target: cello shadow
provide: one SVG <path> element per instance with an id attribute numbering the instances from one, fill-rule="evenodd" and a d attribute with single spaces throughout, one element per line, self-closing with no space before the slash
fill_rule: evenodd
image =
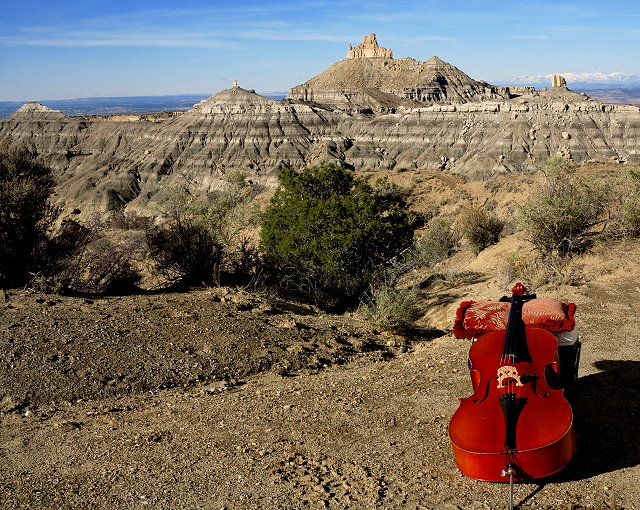
<path id="1" fill-rule="evenodd" d="M 565 470 L 548 478 L 548 482 L 559 482 L 580 480 L 620 469 L 637 465 L 640 461 L 640 448 L 638 440 L 640 429 L 638 425 L 640 413 L 640 361 L 605 360 L 596 362 L 594 366 L 603 371 L 580 378 L 566 394 L 574 412 L 574 425 L 577 441 L 577 453 Z"/>
<path id="2" fill-rule="evenodd" d="M 514 508 L 518 508 L 518 509 L 522 506 L 528 503 L 533 497 L 544 489 L 545 485 L 544 483 L 538 483 L 537 487 L 529 494 L 514 506 Z"/>
<path id="3" fill-rule="evenodd" d="M 581 480 L 627 467 L 636 466 L 640 461 L 640 455 L 638 417 L 640 413 L 640 361 L 603 360 L 593 365 L 603 372 L 579 378 L 571 389 L 566 391 L 565 395 L 572 406 L 577 443 L 576 455 L 565 469 L 554 475 L 529 482 L 532 485 L 536 485 L 528 495 L 515 505 L 516 509 L 526 504 L 549 483 L 558 483 Z"/>

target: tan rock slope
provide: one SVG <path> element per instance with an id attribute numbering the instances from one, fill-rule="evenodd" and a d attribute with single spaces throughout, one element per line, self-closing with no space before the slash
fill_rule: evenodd
<path id="1" fill-rule="evenodd" d="M 474 80 L 436 57 L 421 63 L 411 59 L 394 59 L 370 37 L 367 44 L 349 50 L 353 58 L 342 60 L 308 82 L 293 89 L 289 100 L 275 101 L 235 85 L 203 101 L 184 114 L 174 116 L 100 119 L 85 117 L 70 117 L 42 105 L 28 103 L 7 119 L 0 119 L 0 149 L 22 148 L 36 153 L 58 173 L 57 202 L 70 210 L 81 209 L 82 213 L 135 209 L 146 214 L 156 214 L 171 197 L 173 192 L 188 185 L 192 192 L 204 194 L 224 186 L 227 173 L 237 168 L 248 173 L 251 179 L 273 188 L 280 168 L 303 167 L 322 161 L 336 161 L 358 171 L 401 169 L 416 171 L 446 171 L 472 179 L 485 178 L 497 173 L 528 172 L 550 156 L 561 155 L 576 162 L 601 161 L 633 164 L 640 162 L 640 107 L 603 104 L 567 89 L 560 80 L 549 90 L 498 88 Z M 384 54 L 371 57 L 358 55 Z M 294 99 L 296 89 L 301 95 Z"/>
<path id="2" fill-rule="evenodd" d="M 10 118 L 32 118 L 41 120 L 45 119 L 50 120 L 64 119 L 65 115 L 61 111 L 52 109 L 36 102 L 28 102 L 18 109 Z"/>
<path id="3" fill-rule="evenodd" d="M 407 105 L 406 100 L 418 103 L 462 103 L 495 99 L 508 99 L 512 92 L 507 88 L 494 86 L 484 82 L 474 80 L 452 65 L 435 56 L 422 63 L 411 58 L 393 59 L 391 50 L 379 47 L 374 33 L 364 38 L 364 42 L 354 48 L 350 45 L 347 58 L 337 62 L 321 73 L 308 81 L 291 89 L 288 98 L 293 100 L 317 102 L 327 104 L 340 104 L 369 105 L 371 100 L 375 101 L 375 91 L 395 96 L 395 106 Z M 532 92 L 533 88 L 520 87 L 512 90 Z M 367 95 L 374 95 L 368 100 Z"/>

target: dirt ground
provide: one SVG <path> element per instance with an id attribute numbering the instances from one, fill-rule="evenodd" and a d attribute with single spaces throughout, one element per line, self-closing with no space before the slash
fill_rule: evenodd
<path id="1" fill-rule="evenodd" d="M 447 426 L 460 398 L 471 394 L 466 364 L 469 343 L 454 338 L 449 329 L 458 302 L 467 299 L 496 299 L 504 292 L 495 279 L 478 277 L 471 281 L 426 283 L 424 292 L 431 299 L 424 323 L 434 323 L 408 338 L 375 331 L 355 315 L 327 316 L 307 307 L 227 289 L 212 289 L 94 299 L 40 295 L 13 289 L 0 307 L 0 508 L 298 509 L 315 508 L 499 509 L 508 507 L 508 485 L 475 481 L 459 474 L 449 445 Z M 640 509 L 638 418 L 640 378 L 638 343 L 640 296 L 637 266 L 640 250 L 624 245 L 585 269 L 588 283 L 538 293 L 575 302 L 583 346 L 579 377 L 570 395 L 578 444 L 577 456 L 564 471 L 545 480 L 515 485 L 515 502 L 521 509 Z"/>
<path id="2" fill-rule="evenodd" d="M 470 480 L 457 470 L 446 430 L 460 398 L 472 394 L 467 365 L 469 342 L 455 339 L 450 331 L 460 301 L 496 299 L 510 291 L 499 266 L 508 253 L 526 251 L 526 242 L 516 233 L 479 254 L 456 254 L 438 274 L 411 272 L 404 282 L 421 288 L 424 310 L 419 330 L 405 337 L 377 331 L 355 314 L 331 317 L 311 307 L 233 289 L 211 289 L 96 298 L 44 295 L 16 289 L 0 294 L 0 508 L 57 509 L 84 508 L 225 509 L 505 509 L 508 504 L 508 485 Z M 637 242 L 606 243 L 578 259 L 572 285 L 534 289 L 539 295 L 576 303 L 582 349 L 579 378 L 568 395 L 574 414 L 578 454 L 565 470 L 547 479 L 515 485 L 515 504 L 522 509 L 640 509 L 640 359 L 640 247 Z M 392 176 L 404 187 L 412 188 L 416 211 L 436 204 L 441 212 L 452 212 L 470 197 L 487 206 L 492 200 L 502 217 L 513 216 L 522 194 L 539 176 L 507 176 L 498 181 L 465 183 L 455 176 L 402 173 Z"/>

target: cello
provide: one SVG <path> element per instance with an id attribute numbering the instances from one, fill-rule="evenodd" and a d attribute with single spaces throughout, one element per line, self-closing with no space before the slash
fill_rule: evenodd
<path id="1" fill-rule="evenodd" d="M 482 335 L 472 346 L 469 353 L 470 371 L 474 392 L 472 396 L 460 399 L 460 405 L 449 423 L 449 436 L 457 466 L 464 475 L 478 480 L 495 482 L 510 481 L 510 507 L 513 508 L 513 482 L 545 477 L 563 469 L 574 455 L 576 448 L 572 409 L 557 384 L 559 370 L 558 365 L 557 340 L 551 333 L 542 329 L 525 327 L 522 317 L 523 302 L 533 299 L 536 295 L 525 295 L 526 289 L 522 284 L 517 284 L 512 291 L 511 303 L 506 330 L 496 331 Z"/>

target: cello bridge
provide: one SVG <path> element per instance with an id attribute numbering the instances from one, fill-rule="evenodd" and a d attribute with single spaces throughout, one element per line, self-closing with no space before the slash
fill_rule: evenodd
<path id="1" fill-rule="evenodd" d="M 497 387 L 500 388 L 504 386 L 505 382 L 512 379 L 516 381 L 516 386 L 523 386 L 520 376 L 516 367 L 514 366 L 506 365 L 498 368 L 497 375 L 498 384 Z"/>

